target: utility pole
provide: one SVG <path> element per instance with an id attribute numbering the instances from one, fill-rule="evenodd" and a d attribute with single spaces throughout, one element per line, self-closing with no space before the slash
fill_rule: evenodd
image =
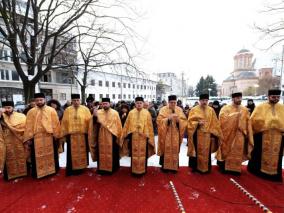
<path id="1" fill-rule="evenodd" d="M 120 100 L 124 100 L 122 98 L 122 91 L 123 89 L 122 88 L 123 84 L 122 86 L 123 82 L 122 84 L 123 80 L 122 75 L 122 70 L 121 68 L 121 73 L 120 78 L 121 76 L 120 83 L 120 87 L 121 85 L 120 89 L 121 89 L 120 93 L 121 97 Z"/>
<path id="2" fill-rule="evenodd" d="M 182 100 L 184 97 L 184 72 L 182 70 Z"/>
<path id="3" fill-rule="evenodd" d="M 282 92 L 283 78 L 283 67 L 284 53 L 284 44 L 282 47 L 282 51 L 281 64 L 281 68 L 280 73 L 281 71 L 280 76 L 280 87 L 281 93 L 280 97 L 282 98 L 283 92 Z"/>

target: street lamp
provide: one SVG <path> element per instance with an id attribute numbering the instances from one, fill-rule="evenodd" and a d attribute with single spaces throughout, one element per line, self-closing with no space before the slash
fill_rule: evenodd
<path id="1" fill-rule="evenodd" d="M 210 96 L 210 91 L 212 91 L 212 89 L 210 88 L 208 88 L 209 94 L 209 98 Z"/>

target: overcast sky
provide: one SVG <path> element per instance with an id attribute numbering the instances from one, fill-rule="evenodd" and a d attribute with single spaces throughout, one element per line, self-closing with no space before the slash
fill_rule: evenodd
<path id="1" fill-rule="evenodd" d="M 164 0 L 135 0 L 138 2 L 137 6 L 145 12 L 144 18 L 136 26 L 139 33 L 144 37 L 145 41 L 142 52 L 144 53 L 141 59 L 140 64 L 143 70 L 148 73 L 167 72 L 175 72 L 178 76 L 183 71 L 187 73 L 186 77 L 189 83 L 195 86 L 202 75 L 212 74 L 219 84 L 233 69 L 233 57 L 240 49 L 245 48 L 251 50 L 257 59 L 257 66 L 269 66 L 272 64 L 271 59 L 271 54 L 260 50 L 256 44 L 260 35 L 256 33 L 252 26 L 255 23 L 263 24 L 268 17 L 259 11 L 262 11 L 267 0 L 262 0 L 178 0 L 174 1 Z"/>

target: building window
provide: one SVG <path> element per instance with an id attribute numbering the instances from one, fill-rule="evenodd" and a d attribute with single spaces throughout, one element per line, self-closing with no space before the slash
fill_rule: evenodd
<path id="1" fill-rule="evenodd" d="M 19 81 L 19 77 L 18 73 L 14 70 L 12 72 L 12 80 L 15 81 Z"/>
<path id="2" fill-rule="evenodd" d="M 2 55 L 3 60 L 8 61 L 8 51 L 6 50 L 3 51 L 3 57 Z"/>
<path id="3" fill-rule="evenodd" d="M 10 53 L 10 61 L 13 62 L 13 54 L 11 50 Z"/>
<path id="4" fill-rule="evenodd" d="M 95 79 L 92 79 L 90 83 L 92 85 L 90 86 L 95 86 Z"/>
<path id="5" fill-rule="evenodd" d="M 118 83 L 118 87 L 120 88 L 121 87 L 121 83 L 119 81 Z"/>
<path id="6" fill-rule="evenodd" d="M 112 99 L 115 99 L 116 97 L 114 93 L 112 96 Z"/>
<path id="7" fill-rule="evenodd" d="M 41 81 L 46 82 L 51 82 L 51 72 L 48 72 L 46 73 L 42 76 Z"/>
<path id="8" fill-rule="evenodd" d="M 135 95 L 133 93 L 133 99 L 135 99 Z"/>
<path id="9" fill-rule="evenodd" d="M 129 99 L 131 99 L 131 95 L 129 93 L 128 98 Z"/>
<path id="10" fill-rule="evenodd" d="M 20 61 L 23 63 L 27 62 L 27 58 L 25 53 L 23 52 L 21 52 L 20 57 Z"/>
<path id="11" fill-rule="evenodd" d="M 1 70 L 3 69 L 0 70 L 1 74 L 1 80 L 10 80 L 9 71 L 7 70 Z"/>
<path id="12" fill-rule="evenodd" d="M 60 100 L 66 100 L 66 93 L 60 93 Z"/>
<path id="13" fill-rule="evenodd" d="M 0 32 L 0 38 L 1 40 L 4 39 L 4 35 Z"/>
<path id="14" fill-rule="evenodd" d="M 109 87 L 109 81 L 106 81 L 105 84 L 106 87 Z"/>
<path id="15" fill-rule="evenodd" d="M 109 98 L 109 94 L 106 94 L 106 98 Z"/>
<path id="16" fill-rule="evenodd" d="M 99 84 L 99 86 L 102 86 L 102 81 L 100 79 Z"/>
<path id="17" fill-rule="evenodd" d="M 131 88 L 131 84 L 129 82 L 128 87 L 129 88 Z"/>
<path id="18" fill-rule="evenodd" d="M 118 99 L 121 99 L 121 94 L 118 94 Z"/>
<path id="19" fill-rule="evenodd" d="M 135 84 L 133 84 L 133 89 L 135 89 Z"/>
<path id="20" fill-rule="evenodd" d="M 126 88 L 126 83 L 123 83 L 123 88 Z"/>
<path id="21" fill-rule="evenodd" d="M 143 85 L 141 85 L 141 91 L 143 89 Z"/>
<path id="22" fill-rule="evenodd" d="M 103 98 L 103 94 L 101 94 L 99 96 L 101 100 Z"/>
<path id="23" fill-rule="evenodd" d="M 112 87 L 115 87 L 115 82 L 112 82 Z"/>
<path id="24" fill-rule="evenodd" d="M 9 71 L 10 70 L 0 70 L 1 74 L 1 80 L 10 80 Z"/>
<path id="25" fill-rule="evenodd" d="M 1 80 L 5 80 L 5 74 L 4 70 L 1 69 L 0 71 L 1 75 Z"/>
<path id="26" fill-rule="evenodd" d="M 123 97 L 123 99 L 126 99 L 126 94 L 124 94 Z"/>
<path id="27" fill-rule="evenodd" d="M 146 91 L 146 86 L 144 84 L 144 88 Z"/>
<path id="28" fill-rule="evenodd" d="M 144 95 L 144 98 L 146 98 L 146 95 Z"/>

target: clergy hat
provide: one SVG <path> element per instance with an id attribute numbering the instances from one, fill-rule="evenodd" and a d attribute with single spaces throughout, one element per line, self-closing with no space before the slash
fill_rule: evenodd
<path id="1" fill-rule="evenodd" d="M 135 100 L 135 102 L 140 101 L 144 102 L 144 101 L 143 97 L 136 97 Z"/>
<path id="2" fill-rule="evenodd" d="M 177 100 L 177 96 L 175 95 L 172 95 L 168 96 L 168 101 Z"/>
<path id="3" fill-rule="evenodd" d="M 2 107 L 9 106 L 14 107 L 14 102 L 12 101 L 2 101 Z"/>
<path id="4" fill-rule="evenodd" d="M 110 104 L 110 98 L 102 98 L 102 102 L 109 102 Z"/>
<path id="5" fill-rule="evenodd" d="M 44 93 L 35 93 L 34 96 L 34 98 L 45 98 L 45 97 Z"/>
<path id="6" fill-rule="evenodd" d="M 240 92 L 235 92 L 237 93 L 232 93 L 232 98 L 238 97 L 242 97 L 242 93 Z"/>
<path id="7" fill-rule="evenodd" d="M 209 99 L 209 94 L 205 93 L 206 94 L 200 94 L 199 99 L 200 100 L 205 99 Z"/>
<path id="8" fill-rule="evenodd" d="M 275 95 L 280 96 L 281 94 L 281 90 L 277 89 L 270 89 L 268 92 L 268 96 L 273 95 Z"/>
<path id="9" fill-rule="evenodd" d="M 213 101 L 212 105 L 216 105 L 220 106 L 220 105 L 219 101 L 215 100 L 216 101 Z"/>
<path id="10" fill-rule="evenodd" d="M 71 99 L 80 99 L 80 94 L 71 94 Z"/>

